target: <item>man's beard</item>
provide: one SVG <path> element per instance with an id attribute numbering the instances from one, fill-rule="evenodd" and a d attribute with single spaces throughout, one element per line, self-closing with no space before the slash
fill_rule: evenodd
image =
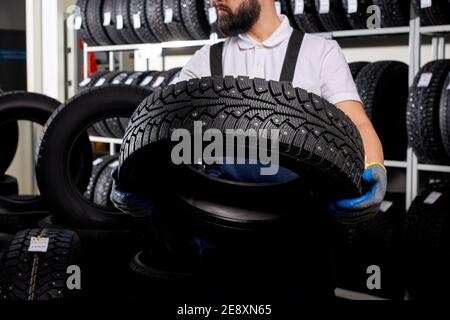
<path id="1" fill-rule="evenodd" d="M 258 0 L 246 0 L 242 3 L 241 3 L 234 14 L 229 8 L 224 6 L 218 5 L 217 8 L 221 8 L 227 12 L 226 14 L 219 15 L 218 24 L 220 30 L 223 35 L 230 37 L 235 36 L 239 34 L 248 32 L 254 24 L 258 21 L 261 11 L 261 7 Z"/>

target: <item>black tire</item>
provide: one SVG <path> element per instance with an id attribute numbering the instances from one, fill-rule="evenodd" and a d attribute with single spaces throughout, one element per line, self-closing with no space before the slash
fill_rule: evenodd
<path id="1" fill-rule="evenodd" d="M 447 210 L 450 206 L 450 189 L 447 184 L 446 186 L 432 186 L 420 194 L 413 202 L 406 216 L 404 243 L 405 275 L 407 290 L 411 299 L 436 299 L 449 298 L 449 293 L 447 289 L 450 284 L 450 279 L 448 275 L 448 271 L 450 267 L 448 256 L 448 245 L 450 242 L 450 217 Z M 438 192 L 442 195 L 433 203 L 424 203 L 432 192 Z"/>
<path id="2" fill-rule="evenodd" d="M 173 40 L 173 36 L 170 32 L 167 26 L 164 22 L 164 16 L 163 9 L 162 0 L 155 0 L 151 1 L 147 1 L 146 6 L 146 17 L 152 32 L 155 36 L 160 42 L 165 42 Z"/>
<path id="3" fill-rule="evenodd" d="M 80 83 L 78 87 L 78 92 L 79 92 L 85 89 L 93 86 L 98 80 L 99 79 L 108 73 L 110 72 L 108 71 L 101 71 L 92 75 L 88 78 L 86 79 L 81 82 Z"/>
<path id="4" fill-rule="evenodd" d="M 87 24 L 92 36 L 99 45 L 107 46 L 113 44 L 112 40 L 111 40 L 106 32 L 103 27 L 103 17 L 102 12 L 103 4 L 104 0 L 89 0 L 87 4 L 86 11 Z"/>
<path id="5" fill-rule="evenodd" d="M 90 147 L 90 143 L 87 135 L 83 133 L 91 124 L 110 117 L 129 117 L 141 101 L 148 95 L 149 91 L 141 88 L 119 85 L 112 85 L 90 89 L 77 95 L 58 108 L 46 124 L 39 148 L 39 155 L 36 167 L 36 173 L 39 187 L 54 212 L 60 214 L 62 218 L 72 225 L 87 228 L 101 227 L 107 229 L 117 227 L 123 228 L 129 221 L 127 217 L 115 211 L 96 207 L 84 198 L 82 193 L 86 188 L 76 188 L 67 173 L 67 165 L 76 155 L 71 150 L 73 145 L 77 143 Z M 92 157 L 89 170 L 84 170 L 83 174 L 91 175 Z M 85 108 L 88 104 L 92 108 Z"/>
<path id="6" fill-rule="evenodd" d="M 117 31 L 116 16 L 115 3 L 119 1 L 116 0 L 104 0 L 103 9 L 102 7 L 103 18 L 107 12 L 111 14 L 111 22 L 108 26 L 104 26 L 104 30 L 115 45 L 127 44 L 127 42 L 120 31 L 118 29 Z"/>
<path id="7" fill-rule="evenodd" d="M 18 187 L 18 183 L 16 178 L 8 175 L 6 175 L 0 178 L 0 196 L 2 196 L 17 195 L 19 191 Z"/>
<path id="8" fill-rule="evenodd" d="M 68 267 L 72 265 L 80 266 L 81 248 L 81 243 L 78 235 L 71 231 L 64 230 L 44 229 L 33 229 L 19 232 L 11 242 L 0 263 L 0 284 L 2 300 L 58 300 L 72 298 L 78 290 L 69 290 L 66 283 L 69 276 L 67 272 Z M 49 238 L 48 248 L 46 252 L 29 252 L 31 237 L 38 237 Z"/>
<path id="9" fill-rule="evenodd" d="M 134 15 L 138 14 L 140 16 L 141 26 L 140 28 L 135 28 L 135 32 L 140 39 L 144 43 L 155 43 L 160 42 L 154 34 L 153 34 L 150 26 L 146 16 L 146 7 L 148 1 L 144 0 L 130 0 L 130 17 L 134 22 Z"/>
<path id="10" fill-rule="evenodd" d="M 4 174 L 11 164 L 15 156 L 18 143 L 19 130 L 17 122 L 8 122 L 0 125 L 0 144 L 1 148 L 0 163 L 0 177 Z M 0 110 L 3 98 L 4 93 L 0 93 Z"/>
<path id="11" fill-rule="evenodd" d="M 178 83 L 157 91 L 142 102 L 131 118 L 121 149 L 121 159 L 119 173 L 119 182 L 124 191 L 132 192 L 143 196 L 163 199 L 168 187 L 167 182 L 171 180 L 170 194 L 187 192 L 207 195 L 214 198 L 210 190 L 226 192 L 240 191 L 254 187 L 244 186 L 240 187 L 235 184 L 220 182 L 200 174 L 183 166 L 174 169 L 170 157 L 170 141 L 171 129 L 182 128 L 192 130 L 193 121 L 199 120 L 205 123 L 204 129 L 211 128 L 219 128 L 223 133 L 225 129 L 242 129 L 253 128 L 257 123 L 259 128 L 277 128 L 281 130 L 280 147 L 280 164 L 304 176 L 306 166 L 314 168 L 315 181 L 321 181 L 321 194 L 324 198 L 329 197 L 355 196 L 361 193 L 361 176 L 364 169 L 364 152 L 359 132 L 348 117 L 334 106 L 317 96 L 297 88 L 293 88 L 291 84 L 240 77 L 212 78 L 208 77 Z M 186 176 L 181 180 L 193 182 L 188 191 L 178 177 L 181 170 Z M 278 186 L 284 192 L 288 192 L 288 185 L 295 184 L 300 189 L 295 180 Z M 328 194 L 324 189 L 329 178 L 335 190 Z M 257 221 L 272 220 L 272 216 L 264 218 L 257 214 Z M 266 192 L 274 189 L 257 187 L 259 192 Z M 239 218 L 233 217 L 229 221 L 240 222 Z M 233 201 L 233 197 L 229 196 L 223 201 Z M 249 199 L 241 193 L 240 198 Z M 307 123 L 300 121 L 306 117 Z M 150 178 L 154 183 L 148 184 Z M 289 159 L 297 159 L 291 163 Z"/>
<path id="12" fill-rule="evenodd" d="M 97 184 L 98 179 L 104 168 L 117 158 L 118 157 L 110 156 L 102 156 L 104 157 L 97 158 L 93 163 L 93 167 L 91 177 L 89 183 L 89 184 L 84 195 L 89 201 L 93 201 L 94 199 L 94 194 L 95 188 Z"/>
<path id="13" fill-rule="evenodd" d="M 311 33 L 324 32 L 325 30 L 318 16 L 318 10 L 316 9 L 316 5 L 314 0 L 304 0 L 304 10 L 302 14 L 295 14 L 295 0 L 289 0 L 289 3 L 286 2 L 287 12 L 292 12 L 293 18 L 295 25 L 293 26 L 304 32 Z"/>
<path id="14" fill-rule="evenodd" d="M 353 13 L 348 13 L 348 0 L 342 0 L 345 12 L 346 12 L 347 18 L 350 25 L 353 29 L 367 29 L 367 19 L 368 15 L 367 12 L 367 8 L 372 5 L 373 5 L 373 0 L 359 0 L 357 1 L 358 9 L 357 7 L 357 12 Z"/>
<path id="15" fill-rule="evenodd" d="M 406 160 L 407 140 L 406 124 L 404 120 L 406 116 L 406 108 L 409 88 L 408 79 L 408 66 L 402 62 L 390 61 L 379 61 L 365 66 L 360 72 L 356 80 L 356 84 L 366 112 L 379 135 L 383 145 L 386 158 L 393 160 Z M 395 140 L 391 138 L 395 136 Z"/>
<path id="16" fill-rule="evenodd" d="M 205 14 L 204 8 L 204 4 L 203 0 L 180 0 L 180 8 L 182 20 L 185 27 L 190 35 L 191 39 L 196 40 L 208 39 L 211 32 L 207 18 Z"/>
<path id="17" fill-rule="evenodd" d="M 369 62 L 352 62 L 354 63 L 349 63 L 350 70 L 353 78 L 356 82 L 357 77 L 360 72 L 365 66 L 369 64 Z"/>
<path id="18" fill-rule="evenodd" d="M 109 118 L 104 121 L 108 129 L 111 133 L 113 138 L 117 138 L 120 139 L 124 136 L 125 130 L 126 129 L 122 127 L 122 120 L 119 118 L 115 117 L 113 118 Z M 114 84 L 123 84 L 128 77 L 130 73 L 128 72 L 121 72 L 109 83 Z M 129 122 L 129 119 L 124 120 Z"/>
<path id="19" fill-rule="evenodd" d="M 408 25 L 409 21 L 410 13 L 410 0 L 373 0 L 374 5 L 379 6 L 381 10 L 381 27 L 389 27 L 404 26 Z"/>
<path id="20" fill-rule="evenodd" d="M 432 6 L 427 8 L 421 9 L 421 0 L 413 0 L 413 5 L 416 13 L 420 18 L 421 24 L 425 26 L 432 25 L 441 25 L 450 23 L 450 3 L 446 0 L 436 0 L 432 1 Z"/>
<path id="21" fill-rule="evenodd" d="M 141 39 L 138 36 L 134 28 L 133 22 L 130 17 L 130 0 L 115 1 L 115 8 L 116 16 L 123 16 L 123 28 L 119 31 L 128 44 L 133 44 L 142 43 Z"/>
<path id="22" fill-rule="evenodd" d="M 112 173 L 114 169 L 118 166 L 118 157 L 115 157 L 115 159 L 107 165 L 103 167 L 103 169 L 100 174 L 95 185 L 93 201 L 96 205 L 113 209 L 114 207 L 113 203 L 111 202 L 110 197 L 112 190 L 113 184 Z"/>
<path id="23" fill-rule="evenodd" d="M 424 66 L 418 74 L 410 91 L 407 110 L 407 126 L 409 143 L 413 148 L 420 161 L 430 163 L 449 163 L 449 158 L 443 145 L 439 123 L 439 113 L 440 96 L 445 82 L 450 69 L 450 60 L 437 60 L 429 63 Z M 425 73 L 432 73 L 432 77 L 428 87 L 418 87 L 421 75 Z"/>
<path id="24" fill-rule="evenodd" d="M 169 31 L 173 36 L 174 40 L 189 40 L 191 38 L 184 25 L 181 17 L 180 6 L 179 0 L 162 0 L 163 5 L 164 15 L 166 15 L 166 10 L 172 9 L 173 15 L 172 22 L 166 24 Z"/>
<path id="25" fill-rule="evenodd" d="M 87 12 L 88 0 L 77 0 L 76 6 L 80 8 L 80 13 L 82 20 L 81 28 L 79 32 L 84 42 L 85 42 L 90 46 L 97 46 L 99 45 L 96 41 L 92 35 L 91 31 L 89 29 L 89 25 L 87 17 Z"/>
<path id="26" fill-rule="evenodd" d="M 439 116 L 441 136 L 443 145 L 447 153 L 447 156 L 450 160 L 450 91 L 450 77 L 448 74 L 446 81 L 443 86 L 441 96 Z"/>
<path id="27" fill-rule="evenodd" d="M 217 33 L 219 37 L 223 37 L 223 36 L 220 31 L 218 24 L 218 16 L 217 11 L 214 7 L 213 4 L 213 0 L 204 0 L 204 4 L 205 14 L 208 19 L 209 24 L 211 29 L 211 32 L 216 33 Z M 216 12 L 215 17 L 215 21 L 211 21 L 209 12 L 210 8 L 214 8 L 215 12 Z"/>
<path id="28" fill-rule="evenodd" d="M 351 29 L 351 27 L 347 20 L 342 1 L 340 0 L 330 0 L 330 8 L 328 13 L 321 14 L 319 11 L 320 6 L 319 4 L 319 0 L 315 0 L 316 9 L 319 19 L 324 27 L 326 31 L 346 30 Z"/>
<path id="29" fill-rule="evenodd" d="M 175 77 L 178 72 L 180 72 L 181 68 L 175 68 L 159 73 L 158 75 L 155 79 L 150 85 L 150 89 L 154 90 L 158 88 L 163 88 L 169 84 L 171 80 Z M 162 82 L 160 79 L 158 78 L 162 78 Z"/>
<path id="30" fill-rule="evenodd" d="M 42 201 L 41 197 L 34 196 L 14 195 L 9 195 L 8 197 L 0 196 L 0 231 L 2 232 L 15 233 L 26 228 L 34 227 L 39 220 L 48 215 L 48 209 L 46 204 Z"/>
<path id="31" fill-rule="evenodd" d="M 10 243 L 14 237 L 14 235 L 5 233 L 0 233 L 0 262 L 5 252 L 8 248 Z"/>

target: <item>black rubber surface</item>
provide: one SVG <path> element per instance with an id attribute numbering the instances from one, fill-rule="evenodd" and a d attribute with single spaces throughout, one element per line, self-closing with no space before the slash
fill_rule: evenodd
<path id="1" fill-rule="evenodd" d="M 373 0 L 374 4 L 379 6 L 381 10 L 381 27 L 388 27 L 403 26 L 408 25 L 409 21 L 410 13 L 410 0 Z"/>
<path id="2" fill-rule="evenodd" d="M 358 0 L 357 3 L 357 12 L 353 13 L 348 13 L 348 0 L 343 0 L 343 3 L 344 9 L 346 13 L 348 21 L 350 25 L 353 29 L 367 29 L 367 17 L 368 19 L 367 8 L 372 5 L 373 5 L 373 0 Z"/>
<path id="3" fill-rule="evenodd" d="M 115 211 L 97 207 L 85 199 L 82 193 L 86 190 L 87 183 L 84 188 L 76 188 L 67 172 L 67 163 L 78 154 L 69 151 L 75 143 L 85 146 L 91 146 L 88 137 L 84 132 L 91 124 L 106 118 L 117 117 L 129 117 L 142 100 L 148 95 L 149 91 L 142 88 L 120 85 L 111 85 L 90 89 L 77 95 L 59 107 L 46 124 L 39 148 L 39 155 L 36 167 L 36 173 L 40 190 L 47 200 L 54 213 L 62 216 L 70 225 L 88 228 L 94 228 L 99 225 L 103 228 L 123 227 L 128 222 L 128 218 Z M 90 167 L 83 170 L 83 174 L 91 175 L 92 156 L 89 163 Z M 88 104 L 91 108 L 85 108 Z M 85 151 L 80 152 L 85 155 Z"/>
<path id="4" fill-rule="evenodd" d="M 140 16 L 141 28 L 135 28 L 135 32 L 140 39 L 144 43 L 157 43 L 159 40 L 153 33 L 146 16 L 146 6 L 149 1 L 143 0 L 130 0 L 130 16 L 132 20 L 134 27 L 134 15 L 138 14 Z"/>
<path id="5" fill-rule="evenodd" d="M 447 156 L 450 160 L 450 91 L 450 76 L 447 74 L 447 79 L 443 86 L 441 96 L 439 116 L 439 120 L 442 142 L 444 147 L 447 153 Z"/>
<path id="6" fill-rule="evenodd" d="M 353 78 L 356 82 L 357 77 L 360 72 L 365 66 L 369 64 L 369 62 L 352 62 L 354 63 L 349 63 L 350 70 Z"/>
<path id="7" fill-rule="evenodd" d="M 100 44 L 95 40 L 89 28 L 89 25 L 87 17 L 87 6 L 89 1 L 87 0 L 77 0 L 76 4 L 80 9 L 80 13 L 82 20 L 81 28 L 79 31 L 82 38 L 84 42 L 85 42 L 90 46 L 96 46 Z"/>
<path id="8" fill-rule="evenodd" d="M 141 39 L 137 35 L 135 31 L 132 19 L 130 15 L 130 0 L 123 0 L 119 1 L 116 1 L 115 5 L 116 19 L 117 21 L 117 16 L 123 16 L 123 29 L 119 30 L 127 43 L 131 44 L 142 43 Z"/>
<path id="9" fill-rule="evenodd" d="M 94 192 L 93 201 L 96 205 L 113 209 L 115 208 L 110 199 L 110 196 L 112 191 L 113 183 L 112 174 L 113 170 L 117 167 L 119 163 L 118 161 L 118 157 L 114 157 L 116 158 L 103 168 L 99 175 L 96 183 Z"/>
<path id="10" fill-rule="evenodd" d="M 117 158 L 118 157 L 110 156 L 103 156 L 93 161 L 93 167 L 91 177 L 89 183 L 89 184 L 84 195 L 89 201 L 93 201 L 94 199 L 94 194 L 95 190 L 99 177 L 103 171 L 104 168 Z"/>
<path id="11" fill-rule="evenodd" d="M 408 96 L 408 66 L 402 62 L 390 61 L 379 61 L 365 66 L 360 72 L 356 80 L 356 84 L 366 112 L 373 124 L 382 142 L 386 159 L 399 160 L 406 160 L 407 136 L 405 120 L 406 116 L 406 108 Z"/>
<path id="12" fill-rule="evenodd" d="M 111 15 L 111 22 L 109 25 L 105 26 L 104 25 L 104 29 L 107 34 L 114 44 L 118 45 L 122 44 L 126 44 L 127 42 L 120 31 L 121 30 L 117 30 L 116 18 L 116 14 L 115 3 L 119 1 L 116 0 L 104 0 L 103 9 L 102 8 L 103 18 L 105 17 L 105 13 L 110 13 Z"/>
<path id="13" fill-rule="evenodd" d="M 165 24 L 174 38 L 174 40 L 188 40 L 191 38 L 184 25 L 183 21 L 181 17 L 180 6 L 180 0 L 162 0 L 163 7 L 164 11 L 164 19 L 166 18 L 166 14 L 170 11 L 167 10 L 172 10 L 172 21 Z"/>
<path id="14" fill-rule="evenodd" d="M 185 27 L 193 40 L 197 40 L 208 39 L 211 32 L 207 17 L 206 17 L 204 9 L 204 4 L 203 0 L 180 0 L 180 6 L 181 16 Z"/>
<path id="15" fill-rule="evenodd" d="M 0 196 L 6 196 L 11 195 L 18 194 L 18 183 L 16 178 L 8 175 L 4 175 L 3 177 L 0 177 Z"/>
<path id="16" fill-rule="evenodd" d="M 325 30 L 318 16 L 318 11 L 316 8 L 315 0 L 304 0 L 304 9 L 303 13 L 299 14 L 295 14 L 295 0 L 283 0 L 282 5 L 287 9 L 285 9 L 287 13 L 291 12 L 293 16 L 293 21 L 295 21 L 294 27 L 308 33 L 320 32 L 324 32 Z"/>
<path id="17" fill-rule="evenodd" d="M 450 69 L 450 60 L 437 60 L 429 63 L 424 66 L 416 77 L 413 85 L 410 91 L 407 112 L 407 126 L 409 143 L 413 148 L 420 161 L 430 163 L 448 163 L 449 159 L 444 147 L 442 140 L 439 119 L 439 114 L 440 96 L 445 82 Z M 432 73 L 432 77 L 428 87 L 418 87 L 421 76 L 425 73 Z"/>
<path id="18" fill-rule="evenodd" d="M 216 13 L 210 16 L 210 11 L 209 13 L 210 8 L 213 8 L 213 0 L 204 0 L 204 4 L 205 14 L 208 20 L 211 30 L 211 32 L 216 33 L 221 37 L 222 36 L 218 25 L 218 14 L 216 9 L 214 9 Z M 210 17 L 214 19 L 215 17 L 215 21 L 211 21 Z"/>
<path id="19" fill-rule="evenodd" d="M 173 36 L 170 32 L 167 26 L 164 22 L 164 16 L 163 5 L 162 0 L 154 0 L 152 1 L 147 1 L 146 6 L 146 14 L 148 22 L 152 32 L 155 36 L 160 42 L 165 42 L 173 40 Z"/>
<path id="20" fill-rule="evenodd" d="M 326 31 L 346 30 L 351 28 L 346 16 L 346 12 L 344 10 L 343 4 L 341 0 L 330 0 L 330 9 L 328 13 L 319 14 L 320 7 L 319 0 L 315 0 L 316 9 L 318 14 L 319 19 L 324 27 Z"/>
<path id="21" fill-rule="evenodd" d="M 68 267 L 72 265 L 80 265 L 81 249 L 81 243 L 77 235 L 73 231 L 45 229 L 33 229 L 19 232 L 11 242 L 8 249 L 4 254 L 0 263 L 0 286 L 2 289 L 1 295 L 3 300 L 60 300 L 74 297 L 79 290 L 69 290 L 66 283 L 69 276 L 67 272 Z M 38 237 L 49 238 L 48 248 L 46 252 L 29 252 L 31 237 Z"/>
<path id="22" fill-rule="evenodd" d="M 420 0 L 413 0 L 412 2 L 416 13 L 420 18 L 421 24 L 425 26 L 430 25 L 441 25 L 450 23 L 450 3 L 446 0 L 433 0 L 431 7 L 426 8 L 422 9 Z"/>
<path id="23" fill-rule="evenodd" d="M 103 4 L 104 0 L 89 0 L 87 4 L 86 11 L 86 15 L 88 27 L 97 44 L 105 46 L 113 44 L 112 40 L 111 40 L 106 32 L 103 27 L 103 16 L 102 12 Z"/>

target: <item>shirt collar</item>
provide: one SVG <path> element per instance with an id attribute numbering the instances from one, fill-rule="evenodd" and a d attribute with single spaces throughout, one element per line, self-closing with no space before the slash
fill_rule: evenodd
<path id="1" fill-rule="evenodd" d="M 238 35 L 238 44 L 241 49 L 250 49 L 254 47 L 259 44 L 265 47 L 274 47 L 278 45 L 282 42 L 289 37 L 293 29 L 290 25 L 288 18 L 284 15 L 279 15 L 280 19 L 282 20 L 281 24 L 273 34 L 267 39 L 263 42 L 259 43 L 252 38 L 246 33 Z"/>

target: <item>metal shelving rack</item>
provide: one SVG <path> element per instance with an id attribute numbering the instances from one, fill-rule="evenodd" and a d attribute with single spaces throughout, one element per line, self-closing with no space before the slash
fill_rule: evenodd
<path id="1" fill-rule="evenodd" d="M 420 59 L 422 44 L 421 40 L 422 36 L 432 36 L 432 41 L 433 59 L 445 58 L 445 34 L 450 33 L 450 25 L 420 27 L 420 20 L 415 14 L 414 10 L 411 7 L 411 18 L 409 26 L 373 29 L 357 30 L 348 30 L 320 33 L 315 34 L 328 39 L 334 39 L 338 41 L 341 39 L 358 38 L 364 39 L 378 37 L 408 36 L 409 59 L 410 63 L 409 67 L 409 84 L 412 85 L 415 77 L 420 69 Z M 88 53 L 93 52 L 109 52 L 109 60 L 110 70 L 114 70 L 114 53 L 132 51 L 144 58 L 149 60 L 158 57 L 162 57 L 164 49 L 175 48 L 200 47 L 207 44 L 213 44 L 222 40 L 217 38 L 217 35 L 213 34 L 210 39 L 206 40 L 192 41 L 177 41 L 155 44 L 139 44 L 108 46 L 90 47 L 85 44 L 83 50 L 84 74 L 84 78 L 88 78 Z M 429 172 L 450 173 L 450 166 L 423 164 L 419 163 L 411 148 L 408 148 L 406 161 L 396 161 L 386 160 L 386 165 L 391 168 L 406 169 L 406 206 L 408 209 L 413 200 L 418 194 L 420 172 Z M 91 141 L 110 144 L 111 155 L 115 152 L 115 145 L 121 143 L 121 139 L 117 139 L 100 137 L 91 137 Z"/>

